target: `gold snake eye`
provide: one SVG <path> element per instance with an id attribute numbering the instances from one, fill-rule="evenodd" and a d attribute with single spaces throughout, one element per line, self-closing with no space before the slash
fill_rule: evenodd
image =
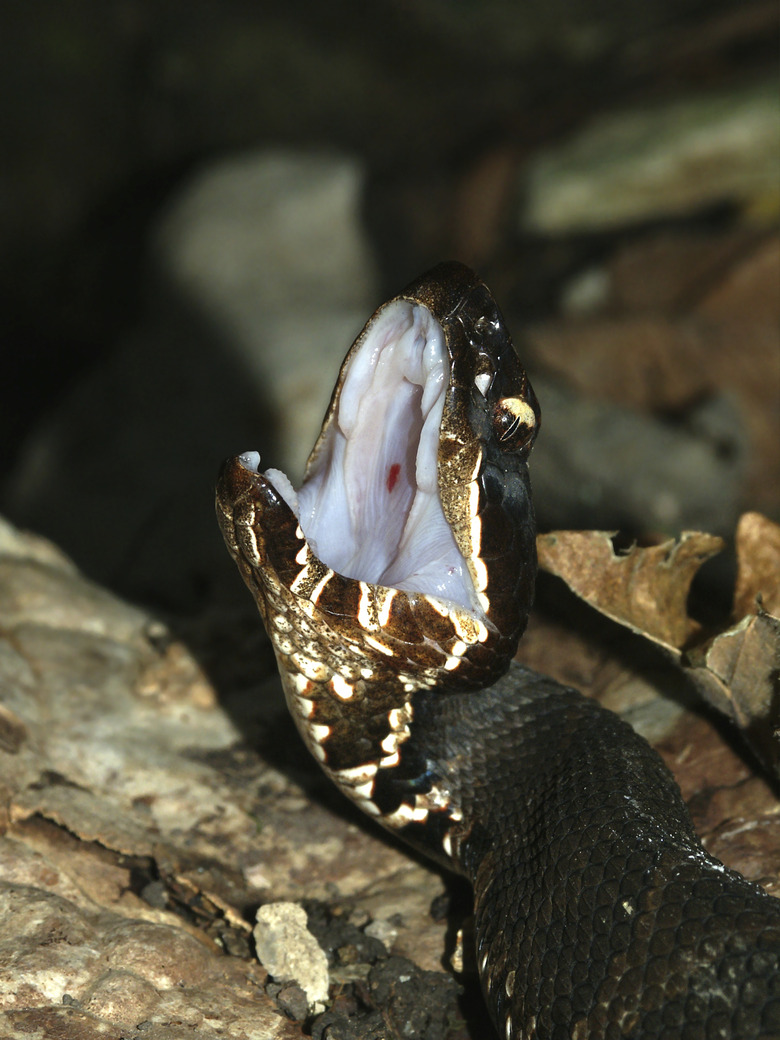
<path id="1" fill-rule="evenodd" d="M 507 397 L 499 399 L 495 407 L 492 420 L 494 431 L 504 451 L 517 451 L 526 446 L 535 437 L 537 422 L 535 413 L 532 408 L 524 399 L 517 397 Z"/>

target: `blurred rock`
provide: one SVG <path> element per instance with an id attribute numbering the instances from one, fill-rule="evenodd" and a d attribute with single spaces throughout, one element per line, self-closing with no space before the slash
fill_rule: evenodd
<path id="1" fill-rule="evenodd" d="M 521 221 L 523 229 L 558 234 L 574 231 L 599 230 L 694 212 L 725 202 L 761 209 L 761 199 L 770 195 L 776 200 L 780 175 L 780 86 L 775 78 L 721 92 L 678 98 L 652 108 L 623 109 L 597 118 L 569 140 L 535 156 L 527 172 L 526 194 Z"/>
<path id="2" fill-rule="evenodd" d="M 763 253 L 765 247 L 773 245 L 772 251 L 777 252 L 779 241 L 771 236 L 762 244 L 763 235 L 754 228 L 734 227 L 724 230 L 698 230 L 684 227 L 675 229 L 665 228 L 652 233 L 633 237 L 621 243 L 608 265 L 609 294 L 608 305 L 613 311 L 636 312 L 679 312 L 689 310 L 717 285 L 726 272 L 737 266 L 757 248 Z M 774 305 L 777 311 L 777 295 L 775 282 Z M 753 313 L 742 316 L 752 320 Z"/>
<path id="3" fill-rule="evenodd" d="M 566 318 L 529 327 L 525 337 L 539 365 L 587 398 L 632 408 L 658 419 L 673 417 L 672 427 L 692 432 L 692 424 L 722 455 L 724 465 L 739 444 L 743 468 L 740 482 L 726 485 L 737 497 L 734 509 L 757 508 L 773 516 L 780 516 L 780 236 L 742 229 L 723 233 L 659 232 L 622 246 L 602 268 L 586 267 L 570 281 L 563 299 L 570 305 Z M 718 403 L 726 393 L 739 413 L 726 420 Z M 587 295 L 588 285 L 595 281 L 601 293 Z M 572 315 L 571 301 L 588 303 Z M 714 501 L 724 490 L 716 485 L 710 490 Z"/>
<path id="4" fill-rule="evenodd" d="M 93 576 L 132 597 L 191 612 L 206 600 L 241 594 L 213 518 L 213 484 L 223 457 L 258 448 L 268 463 L 299 476 L 317 434 L 343 354 L 375 306 L 372 265 L 360 222 L 362 172 L 356 162 L 332 155 L 267 152 L 230 160 L 202 172 L 170 206 L 159 227 L 153 272 L 153 304 L 145 325 L 77 384 L 57 409 L 30 434 L 7 484 L 4 507 L 18 521 L 53 538 Z"/>
<path id="5" fill-rule="evenodd" d="M 448 0 L 421 0 L 413 5 L 395 0 L 391 6 L 400 7 L 408 19 L 413 19 L 420 31 L 433 31 L 438 39 L 454 43 L 460 51 L 480 56 L 488 55 L 498 67 L 508 59 L 544 56 L 564 57 L 576 64 L 607 59 L 617 49 L 635 44 L 637 37 L 653 39 L 660 30 L 669 29 L 677 18 L 684 22 L 696 12 L 701 23 L 709 12 L 700 12 L 695 6 L 695 0 L 637 0 L 632 5 L 579 3 L 575 0 L 529 0 L 521 6 L 511 0 L 483 0 L 477 5 L 466 3 L 454 4 Z"/>
<path id="6" fill-rule="evenodd" d="M 359 164 L 340 155 L 264 152 L 227 161 L 197 177 L 169 209 L 160 226 L 157 255 L 160 269 L 183 300 L 203 315 L 251 381 L 265 396 L 278 423 L 279 449 L 273 465 L 300 471 L 318 433 L 335 375 L 350 344 L 376 305 L 372 257 L 361 223 L 363 173 Z"/>
<path id="7" fill-rule="evenodd" d="M 614 404 L 582 398 L 556 381 L 534 374 L 533 384 L 542 406 L 542 428 L 531 458 L 531 472 L 537 516 L 542 528 L 560 527 L 622 529 L 632 532 L 671 532 L 686 528 L 722 532 L 732 529 L 737 513 L 738 492 L 745 473 L 744 435 L 738 411 L 726 396 L 715 398 L 690 412 L 685 423 L 669 423 Z"/>
<path id="8" fill-rule="evenodd" d="M 160 263 L 185 293 L 190 293 L 214 316 L 229 323 L 252 345 L 256 344 L 257 328 L 268 311 L 284 312 L 296 307 L 309 311 L 325 302 L 336 308 L 362 306 L 374 287 L 371 272 L 371 258 L 359 220 L 363 175 L 359 164 L 337 154 L 265 151 L 229 159 L 202 171 L 175 199 L 162 219 L 158 236 Z"/>

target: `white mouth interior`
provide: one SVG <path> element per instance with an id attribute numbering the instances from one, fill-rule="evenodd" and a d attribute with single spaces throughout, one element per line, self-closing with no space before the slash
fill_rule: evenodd
<path id="1" fill-rule="evenodd" d="M 396 300 L 381 310 L 349 365 L 335 415 L 315 463 L 297 494 L 284 474 L 272 469 L 265 474 L 292 508 L 312 549 L 324 564 L 343 575 L 370 583 L 430 594 L 481 614 L 473 585 L 441 507 L 438 490 L 437 463 L 439 432 L 449 374 L 449 360 L 440 325 L 424 306 Z M 255 452 L 241 456 L 246 467 L 256 471 L 260 459 Z"/>

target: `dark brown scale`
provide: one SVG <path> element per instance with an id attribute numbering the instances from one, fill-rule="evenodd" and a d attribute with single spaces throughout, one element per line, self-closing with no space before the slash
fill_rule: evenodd
<path id="1" fill-rule="evenodd" d="M 384 739 L 390 731 L 386 712 L 363 720 L 357 738 L 351 720 L 346 715 L 334 723 L 331 736 L 324 742 L 330 768 L 337 770 L 356 768 L 364 764 L 372 753 L 373 747 Z"/>
<path id="2" fill-rule="evenodd" d="M 396 596 L 393 600 L 390 609 L 389 622 L 394 632 L 398 633 L 401 638 L 414 645 L 422 643 L 423 639 L 422 632 L 416 620 L 413 603 L 409 597 Z"/>
<path id="3" fill-rule="evenodd" d="M 334 618 L 341 618 L 353 623 L 359 609 L 360 595 L 360 589 L 358 584 L 343 578 L 339 575 L 334 574 L 333 578 L 324 586 L 317 600 L 317 607 L 325 614 Z"/>
<path id="4" fill-rule="evenodd" d="M 501 557 L 505 551 L 507 543 L 511 542 L 513 535 L 513 529 L 510 517 L 501 503 L 491 503 L 480 510 L 481 528 L 481 556 L 488 561 Z"/>
<path id="5" fill-rule="evenodd" d="M 553 681 L 515 665 L 504 678 L 478 696 L 420 693 L 414 701 L 415 727 L 404 752 L 408 785 L 416 790 L 433 784 L 447 790 L 471 826 L 453 865 L 474 882 L 478 962 L 488 952 L 483 982 L 489 1007 L 502 1037 L 510 1015 L 512 1035 L 567 1040 L 572 1037 L 674 1038 L 678 1040 L 769 1040 L 780 1036 L 780 902 L 709 856 L 700 845 L 676 784 L 656 753 L 614 714 Z M 409 841 L 441 860 L 446 813 L 441 818 L 403 832 Z M 506 973 L 515 971 L 512 996 L 506 994 Z"/>

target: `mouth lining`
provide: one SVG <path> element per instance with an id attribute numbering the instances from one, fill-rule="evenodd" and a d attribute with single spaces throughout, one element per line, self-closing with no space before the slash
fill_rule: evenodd
<path id="1" fill-rule="evenodd" d="M 438 453 L 439 433 L 451 365 L 441 326 L 425 306 L 397 299 L 379 310 L 346 360 L 340 389 L 309 463 L 304 481 L 297 494 L 285 473 L 271 468 L 264 474 L 296 514 L 311 549 L 326 566 L 348 578 L 437 597 L 481 616 L 481 611 L 469 572 L 441 507 L 438 483 Z M 239 459 L 251 472 L 258 472 L 259 453 L 247 452 Z"/>

